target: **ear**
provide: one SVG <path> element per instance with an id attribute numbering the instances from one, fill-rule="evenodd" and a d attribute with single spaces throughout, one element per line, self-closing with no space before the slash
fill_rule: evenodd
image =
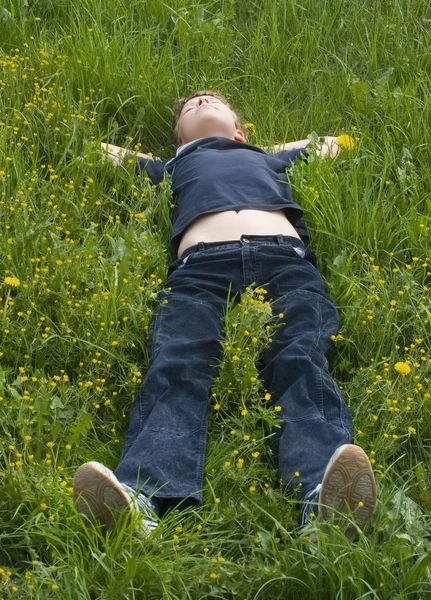
<path id="1" fill-rule="evenodd" d="M 234 138 L 235 141 L 244 142 L 245 142 L 246 139 L 245 134 L 242 130 L 237 130 L 235 135 Z"/>

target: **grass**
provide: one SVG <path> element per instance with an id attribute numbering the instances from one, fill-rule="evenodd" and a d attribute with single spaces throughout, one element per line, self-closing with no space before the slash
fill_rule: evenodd
<path id="1" fill-rule="evenodd" d="M 267 0 L 159 1 L 88 0 L 20 2 L 5 0 L 0 9 L 0 577 L 0 598 L 87 599 L 311 598 L 322 599 L 425 599 L 430 591 L 431 428 L 430 401 L 431 246 L 430 239 L 430 5 L 424 0 L 387 3 Z M 74 510 L 70 486 L 76 467 L 90 459 L 115 468 L 126 431 L 131 403 L 146 372 L 148 327 L 173 253 L 169 250 L 171 197 L 168 184 L 156 192 L 145 178 L 134 177 L 132 163 L 115 169 L 97 153 L 102 140 L 170 157 L 170 112 L 176 97 L 198 87 L 213 87 L 226 95 L 257 128 L 250 142 L 263 145 L 300 139 L 316 131 L 319 135 L 347 133 L 355 137 L 355 148 L 334 160 L 317 160 L 294 168 L 290 178 L 296 199 L 303 207 L 323 276 L 340 310 L 341 324 L 331 369 L 355 417 L 355 439 L 373 460 L 380 500 L 370 527 L 353 546 L 334 527 L 313 546 L 297 535 L 295 498 L 284 494 L 272 465 L 269 437 L 275 416 L 266 406 L 258 373 L 258 356 L 268 342 L 269 311 L 253 290 L 244 294 L 243 305 L 227 312 L 222 367 L 212 391 L 203 506 L 180 515 L 172 512 L 149 539 L 138 539 L 130 521 L 120 521 L 112 535 L 85 528 Z M 398 362 L 411 369 L 404 376 L 394 368 Z M 227 346 L 241 348 L 234 362 Z M 259 341 L 249 346 L 250 334 Z"/>

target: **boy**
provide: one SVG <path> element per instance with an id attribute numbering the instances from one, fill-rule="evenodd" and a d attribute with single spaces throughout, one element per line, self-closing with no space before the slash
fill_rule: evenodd
<path id="1" fill-rule="evenodd" d="M 168 277 L 150 330 L 148 371 L 133 405 L 124 447 L 115 474 L 97 462 L 86 463 L 77 470 L 73 484 L 78 511 L 85 517 L 112 526 L 112 511 L 125 509 L 142 511 L 144 528 L 150 532 L 157 524 L 157 518 L 174 505 L 191 506 L 201 502 L 210 388 L 216 373 L 214 367 L 221 355 L 220 340 L 229 287 L 233 296 L 252 284 L 266 289 L 275 314 L 283 314 L 270 346 L 264 353 L 261 376 L 273 404 L 281 406 L 280 427 L 274 430 L 274 452 L 279 476 L 288 489 L 294 480 L 303 504 L 299 523 L 306 525 L 313 511 L 321 521 L 333 517 L 337 523 L 345 513 L 352 512 L 361 528 L 369 521 L 376 503 L 376 490 L 372 467 L 363 449 L 351 444 L 352 430 L 350 412 L 328 372 L 328 360 L 332 347 L 331 337 L 337 333 L 338 313 L 317 269 L 315 255 L 304 247 L 309 237 L 302 219 L 302 209 L 295 203 L 284 171 L 296 160 L 307 156 L 307 140 L 279 146 L 275 155 L 247 143 L 241 119 L 220 94 L 204 89 L 179 100 L 174 109 L 174 138 L 178 153 L 169 162 L 138 155 L 137 171 L 145 170 L 154 184 L 161 182 L 165 170 L 171 174 L 174 200 L 172 244 L 179 257 L 169 266 Z M 336 138 L 326 138 L 319 154 L 337 154 Z M 353 540 L 357 529 L 351 524 L 345 534 Z M 124 150 L 114 147 L 113 154 L 121 157 Z"/>

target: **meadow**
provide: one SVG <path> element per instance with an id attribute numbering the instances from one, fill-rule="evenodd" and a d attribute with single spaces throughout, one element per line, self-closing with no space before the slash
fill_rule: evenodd
<path id="1" fill-rule="evenodd" d="M 0 597 L 44 600 L 211 599 L 425 600 L 431 591 L 431 349 L 431 151 L 431 6 L 428 0 L 302 0 L 60 0 L 0 0 Z M 197 509 L 170 513 L 149 538 L 135 536 L 133 519 L 122 519 L 113 533 L 85 528 L 74 508 L 71 485 L 79 464 L 94 459 L 114 469 L 120 455 L 132 401 L 146 372 L 148 328 L 173 255 L 169 247 L 172 200 L 168 179 L 156 190 L 144 176 L 136 176 L 133 157 L 115 168 L 99 150 L 103 141 L 164 157 L 171 156 L 170 128 L 173 104 L 178 97 L 201 87 L 222 91 L 250 124 L 250 143 L 264 146 L 319 135 L 349 135 L 355 145 L 334 159 L 313 159 L 294 166 L 289 175 L 295 198 L 302 206 L 323 277 L 339 307 L 341 319 L 331 369 L 354 416 L 354 441 L 367 451 L 375 471 L 380 503 L 370 524 L 353 545 L 333 525 L 325 535 L 316 524 L 316 544 L 298 533 L 296 499 L 283 491 L 274 469 L 270 438 L 277 415 L 268 407 L 259 377 L 259 355 L 270 342 L 272 315 L 261 289 L 248 289 L 237 308 L 227 307 L 221 368 L 212 390 L 203 505 Z"/>

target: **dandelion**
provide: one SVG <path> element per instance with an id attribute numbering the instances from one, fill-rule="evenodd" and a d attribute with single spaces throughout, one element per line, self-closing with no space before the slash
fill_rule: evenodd
<path id="1" fill-rule="evenodd" d="M 403 376 L 408 375 L 411 371 L 411 367 L 405 362 L 400 362 L 402 361 L 398 362 L 394 365 L 394 369 L 400 374 Z"/>
<path id="2" fill-rule="evenodd" d="M 343 135 L 338 136 L 335 141 L 337 145 L 343 148 L 345 148 L 349 150 L 353 149 L 354 145 L 355 145 L 354 141 L 352 137 L 346 134 L 341 134 Z"/>
<path id="3" fill-rule="evenodd" d="M 254 136 L 256 132 L 256 125 L 250 122 L 246 122 L 248 123 L 244 123 L 244 127 L 246 128 L 250 135 Z"/>
<path id="4" fill-rule="evenodd" d="M 5 277 L 4 280 L 5 285 L 7 285 L 11 287 L 19 287 L 21 284 L 20 280 L 18 278 L 14 277 Z"/>

